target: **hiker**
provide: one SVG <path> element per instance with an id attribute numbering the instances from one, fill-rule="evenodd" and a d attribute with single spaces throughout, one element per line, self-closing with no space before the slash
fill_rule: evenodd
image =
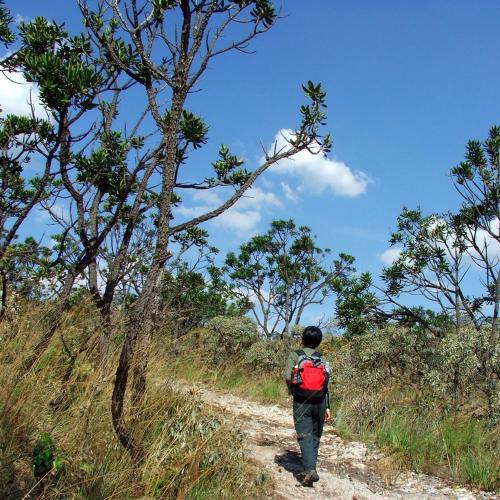
<path id="1" fill-rule="evenodd" d="M 286 368 L 286 380 L 289 392 L 293 397 L 293 416 L 296 433 L 302 456 L 303 472 L 296 475 L 301 485 L 311 487 L 319 478 L 316 468 L 319 445 L 324 423 L 328 423 L 331 419 L 328 384 L 329 374 L 329 364 L 325 359 L 316 349 L 322 341 L 322 331 L 317 326 L 307 326 L 302 333 L 302 348 L 291 352 L 288 358 Z"/>

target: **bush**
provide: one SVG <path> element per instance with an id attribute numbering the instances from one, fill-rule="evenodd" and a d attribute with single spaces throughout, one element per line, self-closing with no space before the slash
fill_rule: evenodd
<path id="1" fill-rule="evenodd" d="M 498 465 L 499 429 L 494 417 L 500 411 L 500 406 L 494 396 L 499 392 L 498 381 L 486 376 L 483 354 L 487 349 L 488 329 L 478 331 L 470 327 L 442 332 L 438 335 L 418 329 L 392 325 L 369 334 L 351 339 L 343 345 L 339 341 L 336 355 L 330 356 L 333 374 L 333 397 L 337 428 L 346 435 L 358 438 L 373 440 L 388 452 L 387 461 L 391 469 L 406 468 L 433 474 L 443 474 L 461 483 L 467 483 L 483 489 L 499 488 Z M 488 358 L 489 370 L 498 371 L 498 352 Z"/>
<path id="2" fill-rule="evenodd" d="M 391 326 L 369 334 L 355 338 L 339 351 L 339 355 L 333 361 L 335 379 L 343 381 L 339 386 L 339 390 L 352 399 L 353 391 L 365 400 L 361 406 L 366 406 L 366 400 L 379 393 L 384 392 L 389 384 L 409 387 L 421 395 L 426 394 L 431 397 L 448 403 L 451 409 L 457 410 L 465 406 L 472 407 L 487 413 L 492 417 L 500 413 L 499 401 L 494 396 L 500 392 L 498 380 L 485 376 L 481 357 L 487 347 L 488 331 L 464 327 L 457 332 L 453 330 L 444 333 L 439 337 L 428 332 L 416 329 Z M 490 359 L 491 371 L 499 371 L 500 356 L 496 353 Z"/>
<path id="3" fill-rule="evenodd" d="M 245 363 L 246 363 L 254 368 L 260 368 L 264 371 L 272 372 L 283 368 L 286 362 L 286 359 L 292 347 L 292 341 L 288 338 L 281 340 L 259 340 L 252 345 L 245 354 L 244 359 Z"/>
<path id="4" fill-rule="evenodd" d="M 227 317 L 219 316 L 212 319 L 208 322 L 203 340 L 204 348 L 206 356 L 213 362 L 219 364 L 228 359 L 232 359 L 245 353 L 259 338 L 256 324 L 247 317 Z"/>

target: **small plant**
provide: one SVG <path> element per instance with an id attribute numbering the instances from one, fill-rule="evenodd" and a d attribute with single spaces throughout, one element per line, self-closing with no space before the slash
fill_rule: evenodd
<path id="1" fill-rule="evenodd" d="M 61 470 L 63 464 L 63 460 L 61 456 L 57 454 L 57 451 L 54 443 L 51 437 L 47 432 L 42 432 L 33 450 L 33 472 L 35 477 L 40 478 L 45 476 L 52 471 L 56 474 Z"/>

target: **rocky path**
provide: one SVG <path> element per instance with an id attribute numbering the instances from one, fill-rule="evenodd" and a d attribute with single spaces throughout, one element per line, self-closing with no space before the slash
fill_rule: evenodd
<path id="1" fill-rule="evenodd" d="M 183 386 L 183 391 L 189 391 L 195 397 L 223 410 L 228 418 L 235 418 L 235 424 L 240 426 L 247 436 L 247 451 L 250 457 L 261 463 L 274 480 L 275 488 L 274 499 L 340 499 L 344 500 L 381 499 L 458 499 L 462 500 L 483 499 L 500 499 L 498 495 L 472 491 L 447 485 L 442 480 L 423 474 L 404 472 L 389 481 L 382 479 L 376 471 L 376 464 L 384 457 L 380 452 L 370 450 L 362 443 L 345 441 L 339 437 L 331 426 L 326 426 L 320 447 L 318 472 L 321 480 L 312 488 L 300 487 L 294 477 L 294 473 L 301 470 L 299 450 L 295 438 L 291 411 L 276 405 L 265 405 L 245 400 L 230 394 L 221 394 L 200 386 Z"/>

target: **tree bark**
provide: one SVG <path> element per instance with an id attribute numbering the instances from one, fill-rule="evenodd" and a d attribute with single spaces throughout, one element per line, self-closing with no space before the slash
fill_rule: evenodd
<path id="1" fill-rule="evenodd" d="M 1 293 L 2 293 L 0 309 L 0 322 L 2 322 L 5 316 L 7 307 L 8 289 L 6 274 L 3 270 L 2 272 L 1 270 L 0 275 L 2 286 Z"/>

